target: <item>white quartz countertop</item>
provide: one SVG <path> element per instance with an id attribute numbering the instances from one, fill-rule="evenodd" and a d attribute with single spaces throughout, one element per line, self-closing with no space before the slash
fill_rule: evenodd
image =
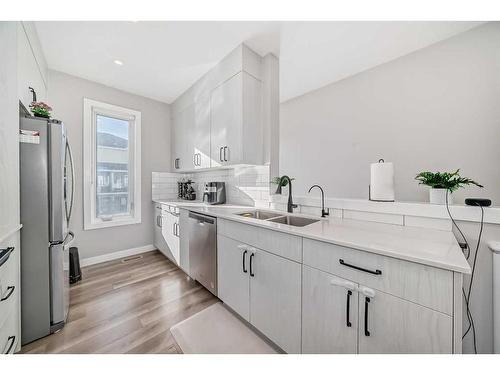
<path id="1" fill-rule="evenodd" d="M 226 205 L 213 206 L 197 202 L 188 202 L 182 201 L 177 203 L 178 207 L 203 214 L 278 231 L 302 237 L 326 242 L 404 260 L 467 274 L 471 272 L 470 267 L 452 232 L 430 229 L 337 218 L 322 219 L 318 222 L 302 227 L 297 227 L 256 219 L 239 216 L 236 213 L 247 212 L 257 209 L 253 207 Z M 293 214 L 297 216 L 313 217 L 309 215 Z"/>
<path id="2" fill-rule="evenodd" d="M 175 207 L 179 207 L 188 209 L 201 208 L 205 207 L 210 208 L 217 207 L 221 208 L 228 209 L 228 208 L 241 210 L 242 209 L 254 209 L 254 207 L 244 206 L 240 205 L 224 204 L 215 206 L 198 200 L 191 201 L 187 200 L 177 200 L 155 200 L 152 202 L 159 204 L 163 204 Z"/>

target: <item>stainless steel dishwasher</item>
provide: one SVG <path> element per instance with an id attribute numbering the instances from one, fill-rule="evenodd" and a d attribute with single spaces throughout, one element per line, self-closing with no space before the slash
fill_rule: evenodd
<path id="1" fill-rule="evenodd" d="M 189 212 L 188 218 L 189 226 L 189 260 L 191 277 L 195 279 L 212 293 L 217 296 L 217 234 L 216 229 L 217 223 L 216 218 L 192 212 Z"/>

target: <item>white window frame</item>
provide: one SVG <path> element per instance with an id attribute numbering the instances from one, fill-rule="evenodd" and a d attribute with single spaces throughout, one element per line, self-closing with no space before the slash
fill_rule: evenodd
<path id="1" fill-rule="evenodd" d="M 84 230 L 89 230 L 141 223 L 141 112 L 126 108 L 85 98 L 84 97 L 83 108 L 83 123 L 84 127 L 83 148 L 84 180 L 84 192 L 83 196 L 84 206 Z M 133 189 L 131 196 L 133 198 L 132 207 L 132 214 L 113 216 L 112 220 L 106 221 L 96 217 L 95 211 L 96 205 L 96 114 L 127 120 L 130 122 L 131 131 L 132 145 L 133 185 L 129 185 L 129 189 Z"/>

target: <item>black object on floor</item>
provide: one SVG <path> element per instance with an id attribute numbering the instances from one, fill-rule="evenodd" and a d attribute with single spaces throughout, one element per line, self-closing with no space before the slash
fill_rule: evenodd
<path id="1" fill-rule="evenodd" d="M 70 273 L 69 280 L 71 285 L 81 280 L 82 278 L 80 265 L 78 249 L 77 247 L 70 247 L 69 251 Z"/>

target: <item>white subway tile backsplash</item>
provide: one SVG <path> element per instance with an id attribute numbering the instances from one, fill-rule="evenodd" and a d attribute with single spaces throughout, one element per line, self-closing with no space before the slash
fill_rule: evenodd
<path id="1" fill-rule="evenodd" d="M 179 173 L 152 172 L 152 193 L 153 199 L 173 199 L 177 198 L 177 182 L 183 178 L 188 178 L 196 182 L 193 186 L 196 191 L 198 199 L 202 199 L 205 183 L 213 181 L 225 182 L 226 186 L 226 194 L 227 202 L 233 204 L 249 205 L 268 208 L 269 206 L 269 166 L 245 166 L 232 169 L 203 171 L 183 174 Z"/>

